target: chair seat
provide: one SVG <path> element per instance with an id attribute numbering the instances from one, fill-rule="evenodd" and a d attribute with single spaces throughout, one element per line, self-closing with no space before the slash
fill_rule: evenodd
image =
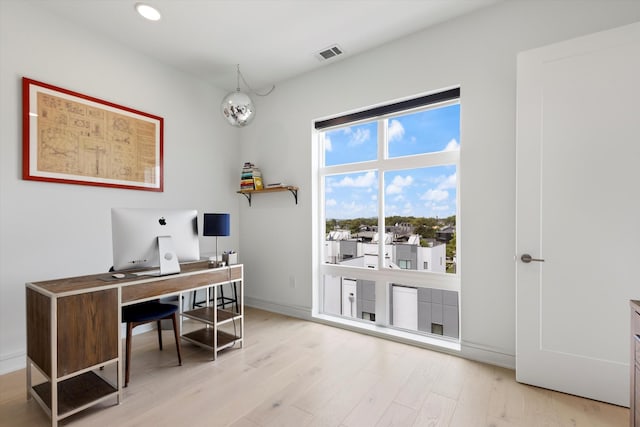
<path id="1" fill-rule="evenodd" d="M 135 323 L 152 321 L 170 316 L 178 310 L 177 305 L 161 303 L 156 301 L 152 301 L 148 302 L 140 303 L 129 306 L 122 307 L 122 322 L 133 322 Z"/>

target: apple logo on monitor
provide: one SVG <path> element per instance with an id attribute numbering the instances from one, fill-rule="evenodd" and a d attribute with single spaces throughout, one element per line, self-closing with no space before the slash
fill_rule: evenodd
<path id="1" fill-rule="evenodd" d="M 161 217 L 158 222 L 160 222 L 158 223 L 162 226 L 166 225 L 166 221 L 164 217 Z"/>

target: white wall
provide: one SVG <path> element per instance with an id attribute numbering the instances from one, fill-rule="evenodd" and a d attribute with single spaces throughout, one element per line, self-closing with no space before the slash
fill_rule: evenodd
<path id="1" fill-rule="evenodd" d="M 92 32 L 19 2 L 0 1 L 0 374 L 25 365 L 25 282 L 106 271 L 112 263 L 110 207 L 187 207 L 209 212 L 230 212 L 232 216 L 232 237 L 220 239 L 219 249 L 238 249 L 239 231 L 239 196 L 235 193 L 241 168 L 238 131 L 224 123 L 219 112 L 219 105 L 224 93 L 189 76 L 169 68 L 123 46 L 105 40 Z M 22 143 L 21 76 L 31 78 L 163 117 L 165 121 L 164 146 L 164 189 L 162 193 L 26 181 L 21 179 Z M 201 251 L 214 252 L 214 238 L 201 238 Z"/>
<path id="2" fill-rule="evenodd" d="M 461 233 L 457 238 L 460 246 L 462 343 L 465 356 L 514 367 L 515 341 L 515 106 L 516 54 L 521 51 L 640 20 L 640 1 L 509 1 L 383 46 L 365 54 L 328 65 L 320 70 L 278 85 L 271 96 L 257 101 L 259 110 L 253 125 L 242 130 L 242 158 L 260 165 L 266 182 L 277 180 L 300 186 L 298 205 L 285 193 L 254 198 L 253 207 L 241 206 L 242 233 L 241 238 L 249 304 L 302 316 L 310 314 L 312 302 L 311 286 L 314 270 L 311 258 L 312 218 L 315 209 L 312 197 L 313 174 L 311 138 L 311 124 L 314 119 L 459 84 L 461 88 L 461 167 L 460 171 Z M 274 240 L 279 250 L 272 250 Z"/>

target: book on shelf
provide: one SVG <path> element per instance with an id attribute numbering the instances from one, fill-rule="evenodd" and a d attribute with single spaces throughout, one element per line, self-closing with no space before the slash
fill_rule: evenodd
<path id="1" fill-rule="evenodd" d="M 265 188 L 272 188 L 283 187 L 284 185 L 282 183 L 278 182 L 276 183 L 272 183 L 266 184 Z"/>
<path id="2" fill-rule="evenodd" d="M 261 176 L 254 176 L 253 181 L 254 179 L 254 187 L 256 190 L 260 190 L 264 188 L 263 182 Z"/>
<path id="3" fill-rule="evenodd" d="M 262 178 L 262 174 L 259 168 L 256 167 L 253 163 L 249 162 L 245 162 L 243 166 L 241 174 L 240 187 L 241 190 L 252 190 L 256 189 L 258 190 L 264 188 Z"/>

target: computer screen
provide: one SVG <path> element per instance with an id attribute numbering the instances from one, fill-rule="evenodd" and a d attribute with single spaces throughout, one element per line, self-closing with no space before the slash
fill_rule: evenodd
<path id="1" fill-rule="evenodd" d="M 111 212 L 112 222 L 113 268 L 116 271 L 138 268 L 151 268 L 160 266 L 160 259 L 158 245 L 158 237 L 171 236 L 172 245 L 179 262 L 196 261 L 200 258 L 197 219 L 197 210 L 189 209 L 141 208 L 112 208 Z"/>

